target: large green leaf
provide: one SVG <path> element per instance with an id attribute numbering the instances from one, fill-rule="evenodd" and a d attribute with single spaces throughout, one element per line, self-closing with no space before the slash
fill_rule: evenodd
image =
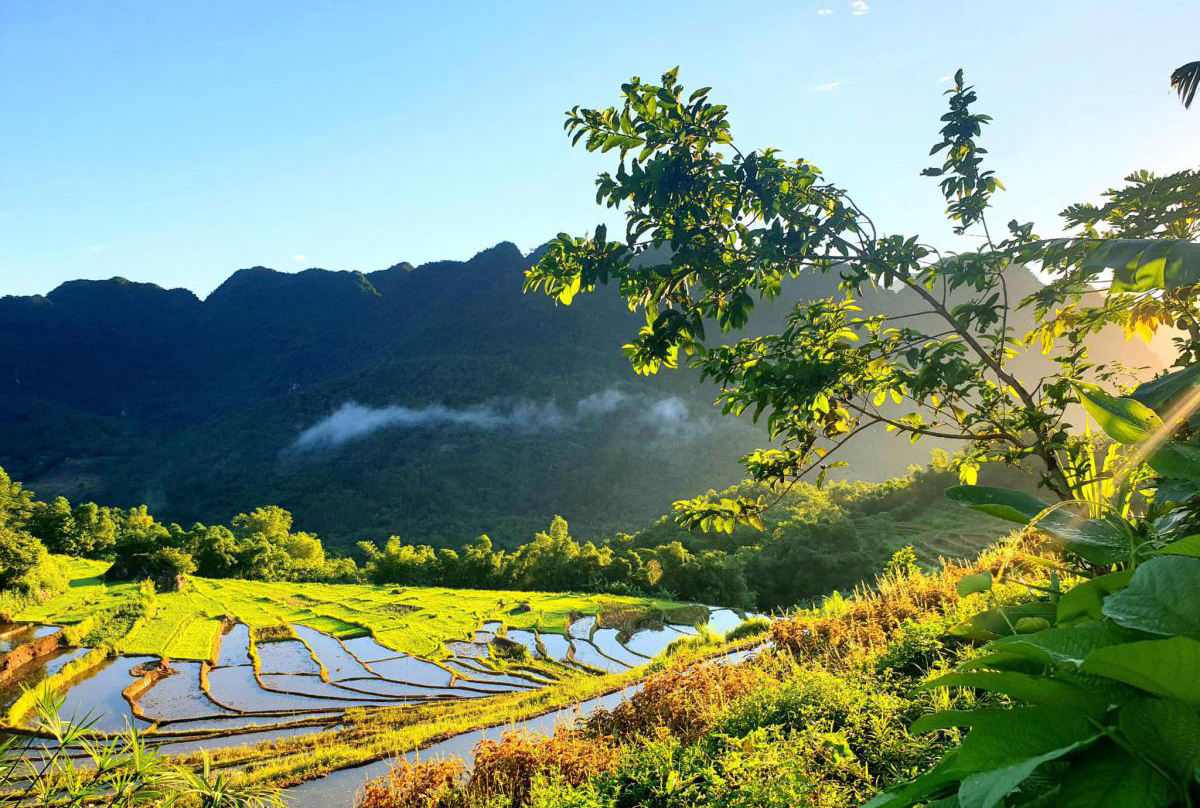
<path id="1" fill-rule="evenodd" d="M 1115 625 L 1097 622 L 1074 626 L 1069 628 L 1053 628 L 1032 634 L 1008 636 L 989 643 L 985 650 L 994 653 L 1021 656 L 1043 665 L 1064 665 L 1079 666 L 1097 650 L 1127 642 L 1138 635 Z"/>
<path id="2" fill-rule="evenodd" d="M 1113 440 L 1126 445 L 1144 443 L 1163 428 L 1163 422 L 1155 412 L 1147 406 L 1132 398 L 1112 396 L 1097 385 L 1081 382 L 1073 382 L 1072 386 L 1077 390 L 1084 408 Z"/>
<path id="3" fill-rule="evenodd" d="M 1084 518 L 1061 509 L 1049 510 L 1051 506 L 1043 501 L 1021 491 L 998 487 L 961 485 L 948 488 L 945 493 L 948 498 L 964 506 L 1008 521 L 1025 524 L 1036 520 L 1036 527 L 1060 542 L 1065 549 L 1093 563 L 1110 564 L 1125 560 L 1130 554 L 1129 540 L 1118 525 L 1108 520 Z"/>
<path id="4" fill-rule="evenodd" d="M 1200 482 L 1200 447 L 1181 442 L 1168 440 L 1163 442 L 1146 456 L 1146 463 L 1161 476 L 1167 478 L 1180 478 L 1195 482 Z"/>
<path id="5" fill-rule="evenodd" d="M 1104 597 L 1125 587 L 1133 574 L 1133 570 L 1123 570 L 1084 581 L 1073 587 L 1061 596 L 1057 605 L 1056 622 L 1062 625 L 1084 618 L 1099 620 L 1103 618 L 1102 606 Z"/>
<path id="6" fill-rule="evenodd" d="M 1200 391 L 1200 364 L 1194 364 L 1141 384 L 1130 393 L 1130 397 L 1140 402 L 1162 416 L 1168 412 L 1179 402 Z"/>
<path id="7" fill-rule="evenodd" d="M 922 685 L 922 689 L 956 686 L 967 687 L 1004 694 L 1016 700 L 1040 706 L 1071 707 L 1090 712 L 1104 712 L 1107 702 L 1094 696 L 1085 689 L 1072 683 L 1046 676 L 1037 676 L 1014 672 L 971 671 L 953 673 L 941 676 Z"/>
<path id="8" fill-rule="evenodd" d="M 948 488 L 944 493 L 947 498 L 968 508 L 1008 521 L 1024 525 L 1051 506 L 1047 503 L 1022 491 L 998 487 L 970 485 L 961 485 Z"/>
<path id="9" fill-rule="evenodd" d="M 1170 239 L 1106 239 L 1085 255 L 1080 265 L 1084 268 L 1104 268 L 1113 270 L 1112 293 L 1135 293 L 1188 286 L 1200 283 L 1200 245 L 1189 241 Z"/>
<path id="10" fill-rule="evenodd" d="M 1153 694 L 1181 701 L 1194 706 L 1200 704 L 1200 642 L 1187 637 L 1174 637 L 1166 640 L 1150 640 L 1127 643 L 1096 649 L 1084 661 L 1081 670 L 1131 685 Z"/>
<path id="11" fill-rule="evenodd" d="M 1103 614 L 1119 624 L 1128 628 L 1165 636 L 1182 635 L 1200 637 L 1200 559 L 1180 556 L 1163 556 L 1150 559 L 1138 566 L 1126 587 L 1106 598 L 1102 608 Z"/>
<path id="12" fill-rule="evenodd" d="M 998 804 L 992 801 L 1011 791 L 1042 763 L 1064 756 L 1093 742 L 1099 736 L 1078 710 L 1040 707 L 1018 707 L 1008 710 L 947 711 L 923 717 L 912 724 L 911 732 L 918 733 L 954 727 L 971 727 L 970 731 L 959 748 L 951 750 L 937 766 L 909 783 L 878 796 L 866 804 L 865 808 L 898 808 L 943 791 L 947 785 L 960 781 L 959 801 L 961 805 L 982 806 Z"/>
<path id="13" fill-rule="evenodd" d="M 1075 757 L 1064 775 L 1056 804 L 1057 808 L 1162 808 L 1173 803 L 1171 782 L 1141 760 L 1135 758 L 1114 744 L 1103 744 L 1092 748 L 1087 754 Z"/>
<path id="14" fill-rule="evenodd" d="M 1056 605 L 1043 601 L 1031 601 L 1024 603 L 993 608 L 977 613 L 968 619 L 952 627 L 949 633 L 955 636 L 978 641 L 990 640 L 1014 634 L 1017 623 L 1025 618 L 1041 618 L 1053 622 L 1056 612 Z"/>
<path id="15" fill-rule="evenodd" d="M 1141 699 L 1122 706 L 1119 716 L 1119 726 L 1129 743 L 1141 754 L 1160 767 L 1186 781 L 1200 764 L 1200 714 L 1195 709 L 1177 701 L 1158 699 Z"/>
<path id="16" fill-rule="evenodd" d="M 1200 557 L 1200 534 L 1183 537 L 1175 541 L 1171 542 L 1156 550 L 1151 554 L 1173 555 L 1195 557 Z"/>

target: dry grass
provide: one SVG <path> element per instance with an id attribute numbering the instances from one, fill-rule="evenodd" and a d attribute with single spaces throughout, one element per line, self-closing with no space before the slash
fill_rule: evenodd
<path id="1" fill-rule="evenodd" d="M 652 733 L 660 728 L 665 728 L 685 743 L 690 743 L 709 729 L 716 719 L 731 702 L 772 681 L 772 677 L 759 666 L 747 663 L 737 665 L 717 664 L 693 664 L 689 666 L 673 666 L 648 677 L 638 692 L 612 710 L 599 710 L 588 719 L 586 725 L 590 734 L 621 738 Z"/>
<path id="2" fill-rule="evenodd" d="M 402 760 L 394 765 L 387 776 L 369 782 L 359 795 L 356 804 L 360 808 L 449 808 L 464 804 L 463 794 L 459 788 L 465 768 L 460 760 L 453 758 L 444 761 L 422 762 L 412 764 Z"/>
<path id="3" fill-rule="evenodd" d="M 521 731 L 505 732 L 501 741 L 481 741 L 475 749 L 475 767 L 468 787 L 471 792 L 489 801 L 501 795 L 513 805 L 525 805 L 533 780 L 539 775 L 556 775 L 574 787 L 601 773 L 615 770 L 619 761 L 619 751 L 601 738 L 589 738 L 575 732 L 560 732 L 552 737 Z"/>

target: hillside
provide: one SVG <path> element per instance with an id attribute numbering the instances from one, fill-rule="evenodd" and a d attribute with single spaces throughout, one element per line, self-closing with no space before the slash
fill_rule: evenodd
<path id="1" fill-rule="evenodd" d="M 636 529 L 670 508 L 671 501 L 741 479 L 737 458 L 764 438 L 749 420 L 722 418 L 710 407 L 714 390 L 699 386 L 690 370 L 637 378 L 619 351 L 639 324 L 616 294 L 588 294 L 568 309 L 520 289 L 529 258 L 506 242 L 466 260 L 404 265 L 366 274 L 309 269 L 293 275 L 259 267 L 237 271 L 203 301 L 190 292 L 118 279 L 68 282 L 44 296 L 0 298 L 0 422 L 0 464 L 43 497 L 58 495 L 126 506 L 146 502 L 166 521 L 215 523 L 269 501 L 293 511 L 299 527 L 320 533 L 331 548 L 397 534 L 408 540 L 453 546 L 484 531 L 506 547 L 526 540 L 558 513 L 568 517 L 578 538 L 596 539 Z M 931 443 L 910 447 L 880 435 L 845 453 L 853 477 L 882 480 L 927 459 Z M 762 330 L 780 325 L 788 300 L 835 294 L 833 279 L 809 276 L 751 323 Z M 1097 348 L 1132 365 L 1154 364 L 1145 349 L 1119 341 Z M 905 296 L 879 290 L 867 306 L 882 311 L 904 311 Z M 1026 290 L 1037 283 L 1025 272 L 1015 280 Z"/>

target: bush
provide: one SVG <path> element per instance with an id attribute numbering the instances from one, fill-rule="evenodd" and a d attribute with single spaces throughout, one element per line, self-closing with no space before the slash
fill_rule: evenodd
<path id="1" fill-rule="evenodd" d="M 615 769 L 620 756 L 618 751 L 602 739 L 588 738 L 576 733 L 559 733 L 551 737 L 519 731 L 505 733 L 500 741 L 482 741 L 476 746 L 474 768 L 469 786 L 472 794 L 489 799 L 501 797 L 513 805 L 526 805 L 535 778 L 548 776 L 568 785 L 577 786 L 596 776 Z"/>
<path id="2" fill-rule="evenodd" d="M 445 808 L 467 804 L 459 787 L 464 771 L 463 763 L 455 757 L 442 761 L 410 763 L 402 758 L 393 764 L 388 775 L 367 783 L 357 801 L 357 808 Z"/>
<path id="3" fill-rule="evenodd" d="M 686 742 L 694 741 L 714 724 L 726 706 L 739 698 L 773 680 L 764 670 L 753 664 L 732 665 L 711 663 L 671 667 L 647 677 L 639 691 L 612 710 L 599 710 L 587 720 L 588 731 L 594 735 L 612 736 L 620 739 L 650 734 L 662 727 Z"/>

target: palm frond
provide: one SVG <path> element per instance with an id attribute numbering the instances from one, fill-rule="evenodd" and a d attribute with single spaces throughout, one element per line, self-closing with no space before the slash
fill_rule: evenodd
<path id="1" fill-rule="evenodd" d="M 1200 61 L 1195 61 L 1177 68 L 1171 75 L 1171 87 L 1176 90 L 1185 108 L 1189 108 L 1200 85 Z"/>

